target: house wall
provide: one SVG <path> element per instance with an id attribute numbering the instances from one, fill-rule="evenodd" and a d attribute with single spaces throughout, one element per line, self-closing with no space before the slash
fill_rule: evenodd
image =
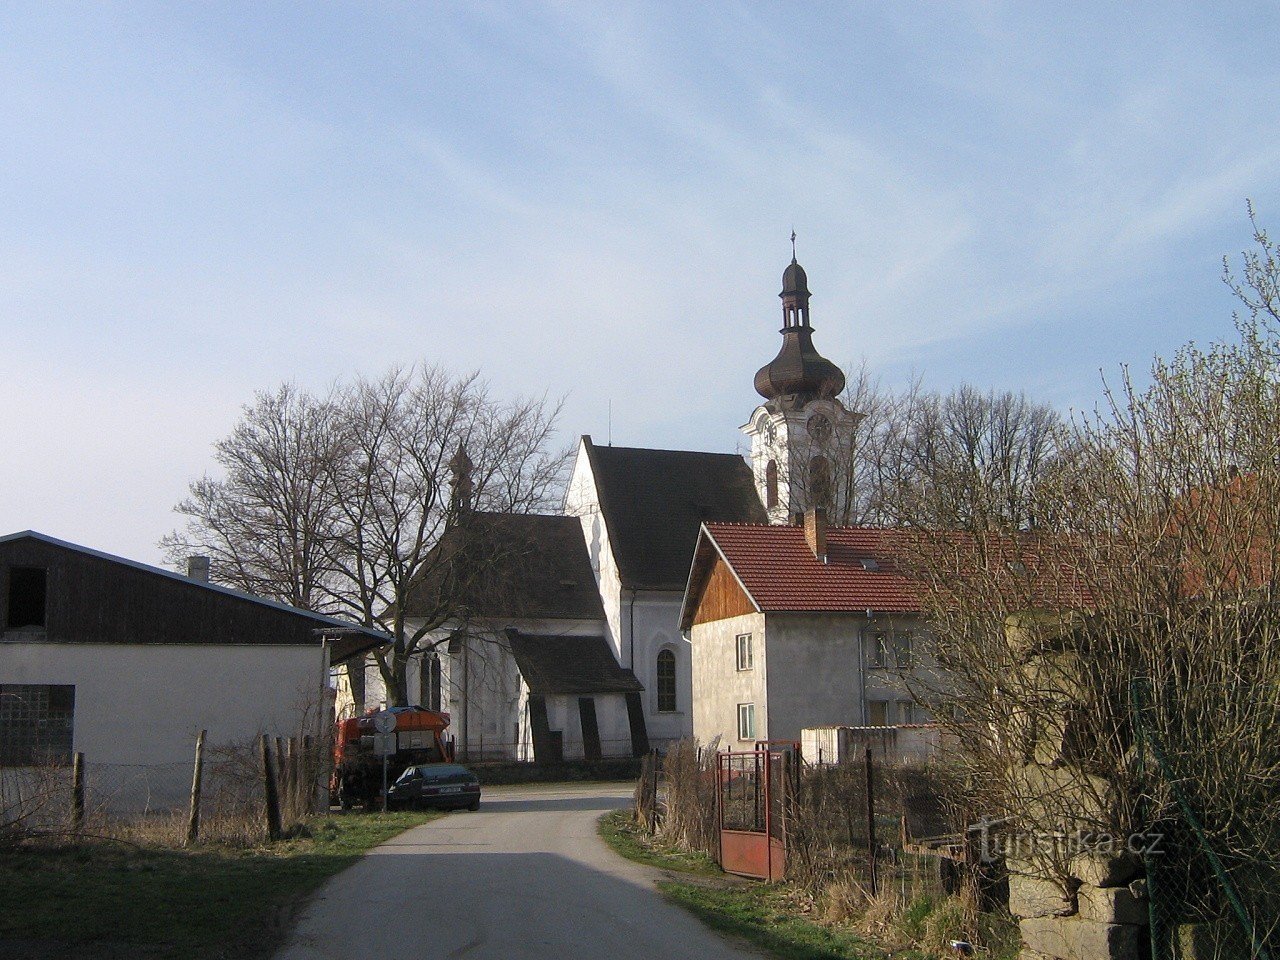
<path id="1" fill-rule="evenodd" d="M 605 611 L 608 639 L 621 666 L 632 670 L 646 690 L 642 695 L 650 744 L 661 749 L 668 743 L 693 734 L 692 698 L 693 692 L 690 646 L 679 630 L 681 591 L 636 591 L 624 589 L 601 508 L 596 484 L 585 449 L 580 443 L 564 506 L 565 514 L 579 517 Z M 656 659 L 662 649 L 670 649 L 676 656 L 677 711 L 663 714 L 657 710 Z"/>
<path id="2" fill-rule="evenodd" d="M 904 683 L 904 672 L 892 667 L 866 669 L 864 678 L 863 663 L 869 634 L 884 628 L 913 631 L 917 638 L 913 645 L 916 657 L 922 656 L 921 621 L 911 616 L 868 618 L 847 613 L 774 613 L 767 616 L 767 639 L 771 668 L 768 678 L 768 726 L 771 739 L 799 739 L 803 728 L 844 725 L 855 726 L 869 722 L 868 702 L 880 700 L 896 703 L 910 699 Z M 889 724 L 899 721 L 891 706 L 887 718 Z M 922 677 L 930 669 L 926 666 L 917 671 Z"/>
<path id="3" fill-rule="evenodd" d="M 0 684 L 71 684 L 75 686 L 73 749 L 86 754 L 88 802 L 117 812 L 184 808 L 188 800 L 195 740 L 200 729 L 207 729 L 207 748 L 246 744 L 262 732 L 275 736 L 324 735 L 329 721 L 327 697 L 328 649 L 325 645 L 110 644 L 49 642 L 0 642 Z"/>
<path id="4" fill-rule="evenodd" d="M 766 622 L 763 614 L 753 613 L 694 625 L 690 632 L 691 639 L 693 688 L 696 692 L 693 702 L 693 735 L 704 745 L 719 737 L 721 749 L 750 749 L 751 743 L 737 740 L 737 713 L 739 703 L 755 703 L 756 739 L 765 739 L 774 736 L 769 718 L 770 688 L 768 681 L 774 660 L 773 651 L 766 655 Z M 737 671 L 736 636 L 749 632 L 753 638 L 753 670 Z"/>

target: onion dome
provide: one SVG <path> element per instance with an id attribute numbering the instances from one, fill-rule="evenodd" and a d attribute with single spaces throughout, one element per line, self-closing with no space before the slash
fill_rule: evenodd
<path id="1" fill-rule="evenodd" d="M 819 354 L 812 342 L 812 328 L 809 324 L 809 293 L 806 273 L 794 257 L 783 274 L 783 289 L 780 295 L 783 302 L 784 326 L 781 331 L 784 339 L 778 355 L 756 373 L 754 383 L 756 391 L 767 400 L 789 407 L 800 408 L 815 399 L 836 397 L 845 387 L 845 376 L 837 366 Z"/>

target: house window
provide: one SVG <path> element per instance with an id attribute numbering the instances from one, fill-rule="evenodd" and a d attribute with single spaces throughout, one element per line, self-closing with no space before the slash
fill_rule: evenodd
<path id="1" fill-rule="evenodd" d="M 890 631 L 884 630 L 873 632 L 867 635 L 865 641 L 865 654 L 867 666 L 874 669 L 887 669 L 896 667 L 900 669 L 909 669 L 913 666 L 912 657 L 912 648 L 913 638 L 909 631 Z"/>
<path id="2" fill-rule="evenodd" d="M 753 669 L 752 637 L 750 633 L 736 635 L 736 659 L 738 671 L 748 671 Z"/>
<path id="3" fill-rule="evenodd" d="M 915 711 L 913 702 L 908 700 L 900 700 L 897 704 L 897 723 L 902 724 L 912 724 L 918 722 L 915 715 Z"/>
<path id="4" fill-rule="evenodd" d="M 45 627 L 46 617 L 47 571 L 41 568 L 14 567 L 9 570 L 9 582 L 7 616 L 7 627 L 11 629 L 26 627 Z"/>
<path id="5" fill-rule="evenodd" d="M 869 701 L 867 704 L 867 724 L 870 726 L 888 726 L 887 705 L 887 701 Z"/>
<path id="6" fill-rule="evenodd" d="M 766 507 L 771 510 L 779 504 L 779 491 L 778 468 L 776 461 L 772 460 L 767 463 L 765 474 L 766 496 Z"/>
<path id="7" fill-rule="evenodd" d="M 738 740 L 754 740 L 756 736 L 755 727 L 755 712 L 753 703 L 741 703 L 737 705 L 738 725 Z"/>
<path id="8" fill-rule="evenodd" d="M 676 660 L 673 652 L 669 650 L 661 650 L 657 656 L 656 667 L 656 682 L 657 708 L 658 712 L 675 712 L 677 708 L 676 681 Z"/>
<path id="9" fill-rule="evenodd" d="M 70 763 L 72 752 L 75 687 L 71 685 L 0 685 L 0 766 L 33 766 L 46 763 Z"/>

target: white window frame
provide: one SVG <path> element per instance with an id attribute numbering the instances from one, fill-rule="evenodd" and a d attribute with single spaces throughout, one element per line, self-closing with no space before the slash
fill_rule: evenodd
<path id="1" fill-rule="evenodd" d="M 754 702 L 737 704 L 737 732 L 739 741 L 754 741 L 756 737 Z"/>
<path id="2" fill-rule="evenodd" d="M 753 635 L 749 633 L 742 633 L 737 635 L 735 639 L 736 669 L 740 672 L 750 671 L 754 669 L 753 658 Z"/>

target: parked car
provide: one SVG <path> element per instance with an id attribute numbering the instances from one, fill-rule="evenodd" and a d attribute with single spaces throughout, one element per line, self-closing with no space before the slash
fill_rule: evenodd
<path id="1" fill-rule="evenodd" d="M 459 764 L 433 763 L 408 767 L 388 790 L 387 809 L 426 808 L 446 809 L 465 808 L 473 811 L 479 808 L 481 793 L 480 782 L 473 772 Z"/>

